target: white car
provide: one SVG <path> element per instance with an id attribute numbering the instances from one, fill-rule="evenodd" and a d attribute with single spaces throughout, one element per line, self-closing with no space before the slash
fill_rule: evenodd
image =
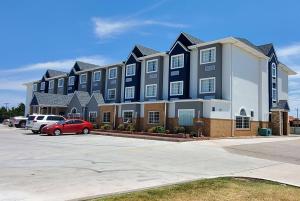
<path id="1" fill-rule="evenodd" d="M 10 118 L 11 125 L 16 127 L 17 128 L 25 128 L 27 119 L 27 117 L 19 116 L 14 117 Z"/>
<path id="2" fill-rule="evenodd" d="M 29 115 L 27 120 L 26 123 L 26 127 L 27 129 L 31 129 L 33 125 L 33 121 L 35 121 L 38 115 L 39 114 L 32 114 L 34 115 Z"/>
<path id="3" fill-rule="evenodd" d="M 60 121 L 64 121 L 65 119 L 64 117 L 57 115 L 37 115 L 33 121 L 32 119 L 32 125 L 31 129 L 33 133 L 38 134 L 36 133 L 41 133 L 42 128 L 45 126 L 49 125 L 54 124 Z"/>

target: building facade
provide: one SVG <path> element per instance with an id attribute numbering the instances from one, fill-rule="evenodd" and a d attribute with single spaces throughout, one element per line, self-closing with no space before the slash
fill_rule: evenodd
<path id="1" fill-rule="evenodd" d="M 168 51 L 161 52 L 139 45 L 134 46 L 126 60 L 116 64 L 101 66 L 80 62 L 76 62 L 69 73 L 48 70 L 40 81 L 27 83 L 27 113 L 52 113 L 58 111 L 63 115 L 70 117 L 79 117 L 92 121 L 98 125 L 109 124 L 113 128 L 117 128 L 119 124 L 134 122 L 137 129 L 145 131 L 155 126 L 162 126 L 171 131 L 176 127 L 182 127 L 196 131 L 200 129 L 204 135 L 212 137 L 245 136 L 257 135 L 258 128 L 270 127 L 276 135 L 288 134 L 288 76 L 296 73 L 278 60 L 273 44 L 256 46 L 246 39 L 231 37 L 205 42 L 187 33 L 180 33 Z"/>

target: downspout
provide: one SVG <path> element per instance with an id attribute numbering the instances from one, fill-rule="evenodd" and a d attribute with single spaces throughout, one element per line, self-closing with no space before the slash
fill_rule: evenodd
<path id="1" fill-rule="evenodd" d="M 116 126 L 116 103 L 114 106 L 114 114 L 113 127 L 115 130 Z"/>
<path id="2" fill-rule="evenodd" d="M 165 100 L 165 106 L 164 111 L 165 109 L 164 114 L 165 117 L 164 118 L 164 127 L 166 131 L 166 129 L 167 115 L 167 104 Z"/>
<path id="3" fill-rule="evenodd" d="M 232 94 L 234 93 L 232 93 L 233 87 L 233 77 L 232 62 L 232 45 L 231 43 L 230 49 L 231 53 L 230 56 L 231 64 L 230 62 L 231 67 L 230 65 L 231 75 L 231 84 L 230 89 L 231 87 L 230 91 L 231 103 L 231 123 L 232 121 L 231 128 L 231 137 L 234 137 L 234 125 L 233 110 L 233 98 Z"/>

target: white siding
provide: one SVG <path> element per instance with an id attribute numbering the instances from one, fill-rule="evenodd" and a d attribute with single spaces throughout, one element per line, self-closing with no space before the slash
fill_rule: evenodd
<path id="1" fill-rule="evenodd" d="M 191 97 L 193 98 L 197 98 L 197 84 L 194 83 L 198 83 L 198 64 L 198 49 L 193 49 L 190 55 L 190 77 L 189 92 Z"/>
<path id="2" fill-rule="evenodd" d="M 222 98 L 225 100 L 231 100 L 231 64 L 232 48 L 232 44 L 224 44 L 222 48 Z"/>
<path id="3" fill-rule="evenodd" d="M 278 100 L 288 100 L 288 74 L 280 68 L 278 68 Z"/>
<path id="4" fill-rule="evenodd" d="M 213 100 L 209 100 L 211 101 L 204 101 L 203 104 L 203 117 L 206 118 L 224 119 L 230 119 L 231 109 L 230 110 L 231 104 L 230 102 L 217 102 Z M 212 111 L 212 107 L 215 107 L 215 111 Z"/>
<path id="5" fill-rule="evenodd" d="M 174 118 L 175 116 L 175 102 L 170 102 L 168 105 L 168 110 L 167 114 L 168 112 L 168 117 L 170 118 Z"/>
<path id="6" fill-rule="evenodd" d="M 33 95 L 33 85 L 31 82 L 30 84 L 26 84 L 26 97 L 25 110 L 25 114 L 24 114 L 25 116 L 30 113 L 30 105 Z"/>

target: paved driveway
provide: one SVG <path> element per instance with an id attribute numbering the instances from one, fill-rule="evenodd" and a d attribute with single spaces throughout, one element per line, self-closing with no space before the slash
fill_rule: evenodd
<path id="1" fill-rule="evenodd" d="M 300 186 L 300 164 L 294 160 L 283 160 L 278 156 L 265 156 L 278 147 L 289 156 L 294 157 L 293 149 L 299 153 L 299 137 L 293 137 L 242 139 L 229 139 L 178 143 L 147 140 L 90 135 L 84 136 L 80 135 L 46 136 L 32 135 L 28 131 L 0 126 L 0 200 L 65 200 L 110 193 L 119 192 L 196 179 L 223 176 L 249 176 L 270 179 Z M 255 154 L 251 153 L 253 149 L 260 153 Z"/>

